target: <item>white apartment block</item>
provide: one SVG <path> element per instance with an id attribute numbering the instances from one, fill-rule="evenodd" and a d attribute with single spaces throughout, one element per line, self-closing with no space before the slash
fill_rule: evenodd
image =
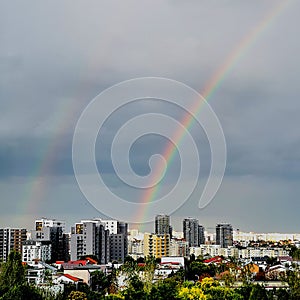
<path id="1" fill-rule="evenodd" d="M 129 239 L 128 244 L 128 254 L 134 258 L 143 257 L 144 255 L 144 240 L 142 239 Z"/>
<path id="2" fill-rule="evenodd" d="M 36 231 L 40 231 L 42 228 L 49 227 L 62 227 L 62 231 L 65 232 L 66 226 L 66 222 L 64 221 L 54 219 L 42 218 L 43 219 L 35 220 L 35 229 Z"/>
<path id="3" fill-rule="evenodd" d="M 28 240 L 23 243 L 22 250 L 22 261 L 27 263 L 27 264 L 31 265 L 36 263 L 36 261 L 40 261 L 44 262 L 50 260 L 51 260 L 51 243 Z"/>
<path id="4" fill-rule="evenodd" d="M 128 242 L 128 255 L 129 255 L 135 259 L 139 258 L 140 257 L 144 257 L 144 234 L 139 232 L 137 229 L 131 229 L 130 231 L 129 229 Z"/>
<path id="5" fill-rule="evenodd" d="M 281 248 L 265 248 L 259 247 L 261 248 L 252 248 L 240 249 L 239 252 L 239 258 L 243 258 L 260 257 L 268 256 L 269 257 L 288 256 L 289 254 L 289 252 Z"/>
<path id="6" fill-rule="evenodd" d="M 111 234 L 118 234 L 118 223 L 120 223 L 116 220 L 104 220 L 98 219 L 102 222 L 101 223 L 105 225 L 105 229 L 110 231 L 108 232 Z"/>
<path id="7" fill-rule="evenodd" d="M 221 255 L 220 252 L 223 251 L 220 245 L 201 245 L 198 247 L 191 247 L 189 248 L 190 254 L 194 254 L 196 258 L 199 256 L 201 256 L 208 255 L 212 257 L 216 256 Z"/>
<path id="8" fill-rule="evenodd" d="M 189 247 L 188 242 L 182 239 L 171 239 L 170 246 L 170 256 L 173 257 L 184 257 L 189 255 Z"/>
<path id="9" fill-rule="evenodd" d="M 283 240 L 300 241 L 300 234 L 294 233 L 295 234 L 283 233 L 263 233 L 247 232 L 243 232 L 238 230 L 233 232 L 233 237 L 234 241 L 240 241 L 238 242 L 245 241 L 256 241 L 254 242 L 261 241 L 278 242 Z"/>
<path id="10" fill-rule="evenodd" d="M 194 254 L 195 257 L 208 255 L 212 257 L 217 256 L 231 257 L 242 258 L 262 257 L 266 256 L 270 257 L 287 256 L 289 255 L 288 251 L 281 248 L 262 248 L 264 247 L 256 248 L 252 248 L 240 249 L 233 247 L 235 246 L 225 248 L 221 248 L 220 245 L 201 245 L 198 247 L 189 247 L 190 254 Z"/>
<path id="11" fill-rule="evenodd" d="M 184 234 L 181 230 L 181 232 L 173 230 L 172 233 L 172 237 L 176 239 L 183 239 L 184 238 Z"/>

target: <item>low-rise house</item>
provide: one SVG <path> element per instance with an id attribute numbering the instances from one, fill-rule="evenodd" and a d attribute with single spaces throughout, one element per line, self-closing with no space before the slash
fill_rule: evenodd
<path id="1" fill-rule="evenodd" d="M 265 275 L 267 280 L 279 280 L 281 276 L 285 275 L 286 271 L 286 267 L 282 266 L 284 265 L 278 264 L 280 265 L 271 266 L 268 268 L 267 269 Z"/>
<path id="2" fill-rule="evenodd" d="M 62 274 L 58 276 L 54 279 L 53 278 L 53 283 L 56 284 L 62 283 L 77 284 L 80 282 L 83 282 L 83 279 L 73 276 L 69 274 Z"/>
<path id="3" fill-rule="evenodd" d="M 167 278 L 170 275 L 177 272 L 178 271 L 182 268 L 183 268 L 183 265 L 181 263 L 177 262 L 167 262 L 157 265 L 157 266 L 154 272 L 154 280 L 158 280 Z"/>
<path id="4" fill-rule="evenodd" d="M 52 280 L 52 276 L 57 273 L 57 269 L 52 266 L 40 261 L 35 261 L 35 265 L 29 265 L 27 269 L 26 280 L 27 278 L 28 283 L 36 285 L 39 285 L 45 283 L 49 280 L 50 281 Z"/>
<path id="5" fill-rule="evenodd" d="M 208 265 L 212 264 L 216 264 L 217 265 L 222 263 L 226 263 L 228 261 L 224 259 L 224 258 L 220 256 L 216 256 L 211 258 L 210 258 L 203 261 L 204 263 Z"/>

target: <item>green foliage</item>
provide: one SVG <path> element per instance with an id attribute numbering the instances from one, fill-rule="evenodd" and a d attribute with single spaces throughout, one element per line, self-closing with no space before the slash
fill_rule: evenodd
<path id="1" fill-rule="evenodd" d="M 271 266 L 276 265 L 277 261 L 277 257 L 268 257 L 266 263 L 267 261 L 267 264 Z"/>
<path id="2" fill-rule="evenodd" d="M 264 287 L 261 287 L 263 286 L 256 284 L 258 285 L 253 285 L 250 295 L 249 300 L 258 300 L 256 299 L 264 300 L 268 300 L 268 297 L 267 292 Z"/>
<path id="3" fill-rule="evenodd" d="M 185 270 L 182 268 L 180 268 L 177 272 L 173 273 L 172 272 L 169 276 L 169 278 L 177 282 L 178 283 L 182 283 L 185 279 Z"/>
<path id="4" fill-rule="evenodd" d="M 153 284 L 148 298 L 150 300 L 162 300 L 166 299 L 171 300 L 176 300 L 177 298 L 177 294 L 178 282 L 177 282 L 175 277 L 171 277 L 173 278 L 168 278 L 155 284 Z"/>
<path id="5" fill-rule="evenodd" d="M 287 290 L 285 289 L 279 289 L 277 290 L 276 290 L 274 294 L 277 296 L 277 300 L 285 300 L 290 299 L 289 296 L 289 294 Z"/>
<path id="6" fill-rule="evenodd" d="M 187 272 L 187 279 L 190 280 L 197 280 L 203 275 L 205 275 L 214 276 L 216 272 L 215 273 L 215 268 L 216 267 L 207 265 L 199 261 L 193 261 L 189 264 Z"/>
<path id="7" fill-rule="evenodd" d="M 233 289 L 227 287 L 215 286 L 217 287 L 212 287 L 207 290 L 205 294 L 207 295 L 207 300 L 221 299 L 226 300 L 242 300 L 243 298 L 238 292 Z M 261 298 L 256 298 L 259 299 Z"/>
<path id="8" fill-rule="evenodd" d="M 145 292 L 144 291 L 144 283 L 139 279 L 138 275 L 134 275 L 130 278 L 128 287 L 121 293 L 125 300 L 130 300 L 135 299 L 146 300 L 147 298 L 147 296 Z"/>
<path id="9" fill-rule="evenodd" d="M 293 299 L 297 300 L 300 299 L 300 278 L 299 271 L 297 270 L 295 271 L 287 271 L 286 275 L 284 276 L 283 281 L 287 282 L 289 286 L 290 294 L 290 299 L 295 300 Z"/>
<path id="10" fill-rule="evenodd" d="M 299 262 L 300 258 L 300 249 L 299 249 L 295 246 L 291 246 L 290 249 L 289 255 L 293 257 L 293 260 L 298 260 Z"/>
<path id="11" fill-rule="evenodd" d="M 215 280 L 210 276 L 237 265 L 232 261 L 230 266 L 226 265 L 214 266 L 205 264 L 199 259 L 188 262 L 187 271 L 183 269 L 173 273 L 166 279 L 153 283 L 153 276 L 157 261 L 153 258 L 146 258 L 144 266 L 138 266 L 138 262 L 128 257 L 120 270 L 112 269 L 112 273 L 107 277 L 102 271 L 94 271 L 91 275 L 91 287 L 81 282 L 77 285 L 71 284 L 66 284 L 63 293 L 56 296 L 51 295 L 44 290 L 30 286 L 26 281 L 25 276 L 25 270 L 21 262 L 21 257 L 19 253 L 11 252 L 6 263 L 2 263 L 0 278 L 0 300 L 93 300 L 165 300 L 175 300 L 184 299 L 191 300 L 195 299 L 208 300 L 222 299 L 223 300 L 262 300 L 267 299 L 290 300 L 300 300 L 300 279 L 299 270 L 291 271 L 287 271 L 282 280 L 288 283 L 290 289 L 281 289 L 268 291 L 262 286 L 251 283 L 248 278 L 248 269 L 243 269 L 245 279 L 243 286 L 239 288 L 233 288 L 232 282 L 232 278 L 225 279 L 225 286 L 222 286 L 219 281 Z M 127 277 L 127 288 L 121 291 L 118 290 L 117 282 L 116 278 L 119 271 Z M 46 274 L 45 277 L 50 282 L 50 274 Z"/>
<path id="12" fill-rule="evenodd" d="M 7 262 L 3 264 L 1 268 L 0 281 L 0 287 L 5 290 L 11 288 L 15 286 L 24 284 L 25 282 L 25 269 L 22 264 L 21 258 L 21 254 L 15 251 L 11 251 L 8 257 L 8 258 Z"/>
<path id="13" fill-rule="evenodd" d="M 23 300 L 31 299 L 34 300 L 38 300 L 43 299 L 41 295 L 40 291 L 35 288 L 28 285 L 25 278 L 25 269 L 22 264 L 21 258 L 21 254 L 15 251 L 11 251 L 8 257 L 7 262 L 1 265 L 0 282 L 0 290 L 1 300 L 10 300 L 14 299 Z"/>
<path id="14" fill-rule="evenodd" d="M 92 291 L 96 291 L 97 292 L 101 295 L 104 295 L 107 291 L 109 287 L 110 283 L 108 277 L 101 271 L 97 270 L 91 273 L 91 287 Z"/>
<path id="15" fill-rule="evenodd" d="M 299 261 L 300 261 L 300 249 L 296 249 L 292 254 L 293 259 Z"/>
<path id="16" fill-rule="evenodd" d="M 69 295 L 67 299 L 68 300 L 87 300 L 87 296 L 86 293 L 78 291 L 72 291 Z"/>
<path id="17" fill-rule="evenodd" d="M 26 284 L 22 284 L 20 285 L 15 285 L 12 287 L 5 293 L 0 297 L 1 300 L 15 300 L 13 299 L 22 300 L 29 300 L 27 299 L 34 300 L 40 300 L 44 299 L 41 294 L 37 289 Z"/>
<path id="18" fill-rule="evenodd" d="M 249 299 L 252 288 L 252 284 L 244 284 L 244 285 L 240 287 L 237 291 L 242 297 L 242 299 L 247 299 L 247 300 Z"/>
<path id="19" fill-rule="evenodd" d="M 243 298 L 238 292 L 238 291 L 228 287 L 221 286 L 219 282 L 211 278 L 204 278 L 201 283 L 201 287 L 208 300 L 220 299 L 227 300 L 242 300 Z"/>
<path id="20" fill-rule="evenodd" d="M 185 287 L 181 287 L 179 290 L 178 295 L 178 299 L 187 300 L 205 300 L 207 299 L 206 295 L 204 295 L 203 291 L 200 287 L 196 286 L 192 286 L 188 287 L 187 286 Z"/>
<path id="21" fill-rule="evenodd" d="M 112 294 L 108 295 L 100 299 L 107 300 L 123 300 L 124 298 L 125 297 L 117 294 Z"/>

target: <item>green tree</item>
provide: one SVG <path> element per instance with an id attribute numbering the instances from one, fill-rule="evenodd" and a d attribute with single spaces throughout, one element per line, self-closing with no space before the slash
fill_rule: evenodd
<path id="1" fill-rule="evenodd" d="M 206 300 L 208 299 L 203 290 L 198 284 L 194 284 L 189 282 L 186 282 L 179 288 L 178 293 L 178 299 L 187 300 Z"/>
<path id="2" fill-rule="evenodd" d="M 15 286 L 24 284 L 26 282 L 25 277 L 25 269 L 22 264 L 21 258 L 21 254 L 20 253 L 15 251 L 11 251 L 8 257 L 8 258 L 7 262 L 2 265 L 0 277 L 0 286 L 5 289 L 14 287 Z"/>
<path id="3" fill-rule="evenodd" d="M 1 267 L 0 278 L 0 290 L 1 300 L 10 300 L 14 299 L 23 300 L 31 299 L 34 300 L 38 300 L 42 299 L 40 291 L 34 287 L 29 286 L 26 280 L 25 275 L 25 269 L 22 264 L 21 258 L 21 254 L 15 251 L 11 251 L 8 257 L 7 262 L 3 263 Z"/>
<path id="4" fill-rule="evenodd" d="M 78 291 L 72 291 L 69 295 L 67 299 L 68 300 L 87 300 L 87 296 L 86 293 Z"/>
<path id="5" fill-rule="evenodd" d="M 221 286 L 219 282 L 211 278 L 204 278 L 201 283 L 201 287 L 208 300 L 222 299 L 223 300 L 242 300 L 243 298 L 239 292 L 231 288 Z"/>
<path id="6" fill-rule="evenodd" d="M 27 299 L 34 300 L 41 300 L 46 299 L 41 295 L 40 291 L 35 288 L 30 286 L 27 284 L 23 284 L 19 285 L 15 285 L 13 286 L 4 293 L 0 299 L 1 300 L 29 300 Z"/>
<path id="7" fill-rule="evenodd" d="M 210 276 L 214 276 L 215 274 L 215 267 L 213 266 L 207 265 L 199 261 L 193 261 L 189 264 L 187 272 L 187 279 L 192 280 L 196 280 L 204 274 L 206 274 Z"/>
<path id="8" fill-rule="evenodd" d="M 137 275 L 133 275 L 129 280 L 128 285 L 128 287 L 121 293 L 125 300 L 136 300 L 134 299 L 141 300 L 146 300 L 147 298 L 147 294 L 144 290 L 144 284 Z"/>
<path id="9" fill-rule="evenodd" d="M 145 261 L 145 265 L 143 270 L 143 274 L 144 288 L 147 293 L 149 293 L 151 289 L 154 276 L 154 274 L 156 266 L 156 261 L 154 257 L 147 257 Z"/>
<path id="10" fill-rule="evenodd" d="M 256 299 L 264 300 L 268 300 L 268 296 L 266 291 L 265 288 L 260 285 L 256 284 L 252 286 L 252 289 L 250 295 L 249 300 L 258 300 Z"/>
<path id="11" fill-rule="evenodd" d="M 287 282 L 289 286 L 290 298 L 291 299 L 293 300 L 300 299 L 300 277 L 299 270 L 289 271 L 291 270 L 287 271 L 285 276 L 282 279 L 282 281 Z"/>
<path id="12" fill-rule="evenodd" d="M 110 284 L 108 277 L 102 271 L 97 270 L 91 273 L 91 287 L 92 291 L 95 291 L 102 295 L 104 295 L 107 291 L 108 288 Z"/>
<path id="13" fill-rule="evenodd" d="M 171 300 L 176 300 L 177 298 L 177 294 L 178 282 L 176 281 L 176 277 L 171 277 L 152 285 L 151 291 L 150 291 L 148 299 L 151 300 L 162 300 L 166 299 Z"/>
<path id="14" fill-rule="evenodd" d="M 296 248 L 298 249 L 295 249 L 292 253 L 293 260 L 300 261 L 300 249 Z"/>

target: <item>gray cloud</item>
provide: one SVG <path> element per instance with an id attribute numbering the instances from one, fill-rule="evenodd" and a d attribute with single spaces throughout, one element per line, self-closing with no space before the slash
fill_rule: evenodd
<path id="1" fill-rule="evenodd" d="M 71 158 L 72 137 L 77 120 L 85 107 L 99 92 L 120 81 L 141 76 L 164 76 L 181 81 L 200 91 L 208 80 L 240 42 L 278 2 L 256 1 L 232 3 L 171 1 L 156 3 L 145 1 L 142 5 L 135 1 L 113 3 L 100 1 L 71 2 L 63 1 L 29 2 L 2 1 L 0 12 L 0 180 L 4 212 L 9 209 L 11 217 L 14 213 L 11 206 L 27 200 L 22 192 L 41 176 L 45 179 L 47 188 L 42 196 L 34 194 L 30 197 L 40 197 L 40 207 L 35 211 L 19 211 L 13 216 L 17 225 L 28 224 L 31 218 L 49 211 L 49 216 L 67 216 L 71 220 L 96 214 L 86 202 L 79 190 L 73 177 Z M 300 177 L 299 154 L 300 140 L 299 129 L 299 91 L 300 61 L 298 57 L 300 43 L 298 38 L 299 18 L 299 4 L 293 1 L 286 8 L 251 45 L 224 79 L 217 90 L 208 100 L 219 117 L 227 140 L 228 158 L 225 181 L 214 202 L 205 211 L 199 211 L 199 217 L 206 219 L 209 224 L 219 221 L 222 209 L 237 226 L 251 229 L 253 221 L 250 217 L 240 218 L 245 210 L 256 212 L 257 206 L 274 207 L 274 215 L 279 216 L 282 211 L 281 201 L 287 201 L 292 208 L 296 203 L 298 190 L 295 183 Z M 142 173 L 146 171 L 149 154 L 161 147 L 159 143 L 154 147 L 153 140 L 144 139 L 143 144 L 138 144 L 134 153 L 136 171 Z M 272 226 L 282 230 L 293 231 L 300 227 L 296 220 L 288 222 L 266 215 L 268 227 L 262 216 L 254 222 L 263 230 L 271 230 Z M 121 117 L 111 121 L 104 129 L 103 134 L 108 139 L 122 120 L 148 110 L 147 106 L 136 106 L 129 111 L 124 110 Z M 208 171 L 207 159 L 209 155 L 205 139 L 197 126 L 190 129 L 195 136 L 199 147 L 203 149 L 201 158 L 206 174 Z M 126 189 L 111 180 L 112 171 L 108 156 L 99 155 L 98 159 L 114 188 L 126 193 Z M 197 203 L 195 196 L 173 216 L 179 226 L 179 217 L 194 213 Z M 48 159 L 49 164 L 42 169 L 33 171 L 40 163 Z M 69 204 L 70 197 L 74 206 L 81 206 L 80 214 Z M 156 107 L 156 111 L 167 111 L 167 106 Z M 107 151 L 109 147 L 105 143 L 100 145 L 100 149 Z M 172 109 L 173 117 L 179 116 L 180 112 Z M 0 213 L 1 221 L 5 225 L 4 213 Z"/>

